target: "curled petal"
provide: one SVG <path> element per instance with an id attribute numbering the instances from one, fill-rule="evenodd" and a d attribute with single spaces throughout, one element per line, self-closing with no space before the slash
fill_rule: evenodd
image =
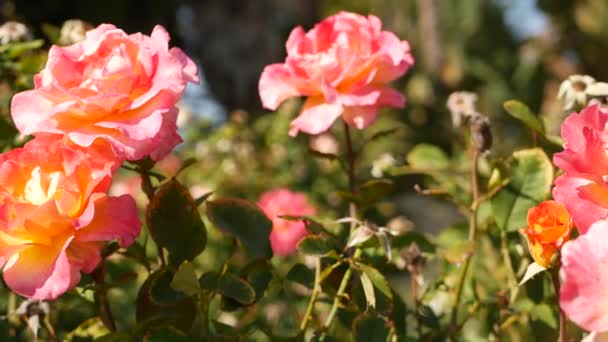
<path id="1" fill-rule="evenodd" d="M 53 300 L 78 283 L 80 279 L 79 269 L 73 267 L 70 263 L 66 253 L 66 250 L 72 238 L 66 237 L 62 239 L 58 239 L 48 246 L 35 244 L 24 248 L 14 255 L 10 259 L 5 266 L 3 274 L 5 282 L 12 290 L 21 295 L 32 299 L 45 300 Z"/>
<path id="2" fill-rule="evenodd" d="M 264 107 L 271 110 L 276 110 L 282 102 L 289 98 L 302 95 L 294 84 L 294 78 L 287 66 L 280 64 L 273 64 L 265 67 L 259 82 L 259 93 Z"/>
<path id="3" fill-rule="evenodd" d="M 323 97 L 317 96 L 319 97 L 310 97 L 306 100 L 298 117 L 291 122 L 291 127 L 289 133 L 292 136 L 296 136 L 299 131 L 300 131 L 310 134 L 319 134 L 329 129 L 333 123 L 343 112 L 343 107 L 338 104 L 331 104 L 325 103 Z"/>

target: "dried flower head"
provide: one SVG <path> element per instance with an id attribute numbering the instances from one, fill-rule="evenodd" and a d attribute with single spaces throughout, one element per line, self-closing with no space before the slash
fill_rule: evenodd
<path id="1" fill-rule="evenodd" d="M 24 41 L 30 39 L 31 37 L 30 31 L 28 29 L 24 24 L 17 22 L 13 21 L 9 21 L 0 26 L 0 44 L 6 44 L 14 42 Z"/>
<path id="2" fill-rule="evenodd" d="M 490 150 L 493 140 L 490 123 L 489 119 L 485 116 L 477 113 L 472 115 L 470 119 L 471 134 L 473 142 L 476 148 L 480 153 L 484 153 Z"/>
<path id="3" fill-rule="evenodd" d="M 476 113 L 475 104 L 477 100 L 477 96 L 475 93 L 464 91 L 457 92 L 450 94 L 447 101 L 446 106 L 450 112 L 452 117 L 452 122 L 454 127 L 460 127 L 463 121 L 463 119 Z"/>

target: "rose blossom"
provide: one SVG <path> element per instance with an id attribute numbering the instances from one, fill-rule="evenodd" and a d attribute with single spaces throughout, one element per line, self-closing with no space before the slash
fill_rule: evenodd
<path id="1" fill-rule="evenodd" d="M 383 106 L 402 108 L 406 101 L 401 93 L 386 84 L 400 77 L 413 65 L 414 61 L 407 41 L 402 41 L 393 33 L 381 30 L 382 22 L 372 14 L 367 17 L 352 13 L 341 12 L 323 20 L 307 33 L 300 27 L 294 28 L 286 42 L 287 56 L 284 64 L 273 64 L 265 67 L 259 82 L 259 90 L 263 106 L 274 111 L 286 99 L 299 96 L 307 96 L 300 114 L 291 124 L 290 135 L 295 136 L 300 131 L 310 134 L 318 134 L 328 130 L 335 120 L 340 116 L 350 125 L 360 129 L 367 127 L 375 121 L 379 108 Z"/>
<path id="2" fill-rule="evenodd" d="M 606 125 L 608 118 L 608 112 L 596 105 L 585 108 L 580 114 L 574 113 L 567 117 L 562 126 L 561 134 L 565 141 L 565 150 L 554 155 L 553 160 L 554 164 L 566 172 L 556 180 L 553 195 L 554 199 L 559 202 L 564 203 L 580 233 L 585 234 L 588 229 L 594 222 L 608 217 L 608 156 L 606 152 L 608 139 L 608 129 Z"/>
<path id="3" fill-rule="evenodd" d="M 71 141 L 81 146 L 90 146 L 98 137 L 109 141 L 117 153 L 130 160 L 137 160 L 149 155 L 155 160 L 161 159 L 181 140 L 176 130 L 177 109 L 175 105 L 181 96 L 188 82 L 198 82 L 196 65 L 178 48 L 168 48 L 169 35 L 161 26 L 156 26 L 149 37 L 140 33 L 129 35 L 112 25 L 103 24 L 95 29 L 87 32 L 85 40 L 66 47 L 53 46 L 50 50 L 46 66 L 35 78 L 35 89 L 19 93 L 13 97 L 11 108 L 13 120 L 22 134 L 52 133 L 67 134 Z"/>
<path id="4" fill-rule="evenodd" d="M 91 273 L 99 263 L 104 242 L 115 239 L 124 247 L 130 245 L 140 232 L 140 223 L 134 201 L 130 196 L 110 197 L 106 195 L 111 179 L 112 172 L 118 167 L 121 161 L 115 159 L 110 147 L 101 139 L 85 149 L 75 145 L 62 136 L 40 135 L 25 146 L 0 155 L 0 266 L 4 267 L 3 276 L 6 283 L 14 292 L 26 297 L 43 300 L 54 299 L 76 285 L 80 279 L 80 272 Z"/>
<path id="5" fill-rule="evenodd" d="M 608 288 L 605 284 L 608 284 L 608 221 L 599 221 L 591 226 L 585 235 L 581 235 L 576 239 L 565 244 L 562 250 L 562 266 L 561 270 L 564 281 L 561 287 L 560 296 L 560 307 L 571 320 L 586 330 L 594 332 L 608 332 Z"/>
<path id="6" fill-rule="evenodd" d="M 270 236 L 271 248 L 276 255 L 286 256 L 295 253 L 297 244 L 299 240 L 308 234 L 304 222 L 286 220 L 278 217 L 284 215 L 300 216 L 305 215 L 315 215 L 316 211 L 309 203 L 304 193 L 294 192 L 287 189 L 277 189 L 262 194 L 257 204 L 271 220 L 273 224 L 273 226 Z"/>
<path id="7" fill-rule="evenodd" d="M 544 201 L 537 206 L 530 209 L 527 216 L 528 228 L 520 231 L 526 236 L 530 252 L 535 262 L 544 267 L 550 267 L 553 255 L 560 250 L 563 244 L 569 239 L 573 224 L 569 214 L 564 206 L 554 201 Z"/>

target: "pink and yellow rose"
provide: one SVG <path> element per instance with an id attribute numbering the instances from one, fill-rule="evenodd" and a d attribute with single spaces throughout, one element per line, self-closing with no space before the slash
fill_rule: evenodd
<path id="1" fill-rule="evenodd" d="M 92 142 L 88 148 L 82 148 L 69 141 L 65 136 L 40 135 L 25 146 L 0 155 L 0 264 L 4 269 L 3 276 L 6 283 L 12 290 L 23 296 L 35 299 L 54 299 L 76 285 L 80 279 L 80 272 L 91 273 L 99 263 L 104 242 L 116 239 L 122 247 L 131 245 L 140 232 L 140 223 L 134 201 L 130 196 L 110 197 L 106 195 L 113 171 L 119 166 L 122 160 L 116 160 L 110 146 L 102 140 Z"/>
<path id="2" fill-rule="evenodd" d="M 388 86 L 389 82 L 402 76 L 414 63 L 408 42 L 400 40 L 395 34 L 382 30 L 382 22 L 372 14 L 367 17 L 355 13 L 341 12 L 323 20 L 307 33 L 299 26 L 292 31 L 286 44 L 287 56 L 285 63 L 273 64 L 265 67 L 259 82 L 259 91 L 264 108 L 275 110 L 287 98 L 302 96 L 307 97 L 300 114 L 291 124 L 290 135 L 294 136 L 300 131 L 310 134 L 318 134 L 328 130 L 335 120 L 341 116 L 346 123 L 359 129 L 367 127 L 375 121 L 379 109 L 384 106 L 402 108 L 405 104 L 405 99 L 400 92 Z"/>
<path id="3" fill-rule="evenodd" d="M 279 216 L 286 215 L 297 216 L 312 215 L 316 215 L 316 210 L 308 201 L 305 194 L 297 192 L 293 192 L 287 189 L 277 189 L 262 194 L 258 202 L 259 206 L 272 222 L 273 226 L 270 236 L 271 247 L 275 255 L 286 256 L 295 253 L 297 244 L 302 238 L 308 234 L 304 222 L 287 220 L 280 218 Z"/>
<path id="4" fill-rule="evenodd" d="M 561 134 L 565 141 L 565 150 L 554 155 L 553 160 L 555 165 L 564 170 L 564 174 L 555 180 L 555 187 L 553 191 L 553 197 L 558 201 L 565 204 L 577 228 L 581 234 L 585 234 L 591 225 L 599 220 L 608 218 L 608 155 L 606 151 L 608 147 L 608 111 L 595 105 L 586 108 L 578 114 L 574 113 L 569 116 L 562 125 Z"/>
<path id="5" fill-rule="evenodd" d="M 112 25 L 103 24 L 87 33 L 85 40 L 66 47 L 54 46 L 50 49 L 46 66 L 35 78 L 35 89 L 14 95 L 11 106 L 13 120 L 21 133 L 26 134 L 54 133 L 67 135 L 72 142 L 83 147 L 91 146 L 97 138 L 109 141 L 118 155 L 130 160 L 137 160 L 149 155 L 155 160 L 161 160 L 181 140 L 176 129 L 178 111 L 175 105 L 181 96 L 188 82 L 198 82 L 197 67 L 179 48 L 168 48 L 169 34 L 160 26 L 156 26 L 150 36 L 139 33 L 129 35 Z"/>
<path id="6" fill-rule="evenodd" d="M 608 332 L 608 286 L 608 228 L 608 221 L 602 220 L 591 225 L 585 234 L 572 241 L 565 244 L 562 250 L 562 264 L 561 273 L 563 280 L 560 293 L 560 307 L 571 320 L 586 330 L 594 332 L 588 340 L 602 332 Z"/>

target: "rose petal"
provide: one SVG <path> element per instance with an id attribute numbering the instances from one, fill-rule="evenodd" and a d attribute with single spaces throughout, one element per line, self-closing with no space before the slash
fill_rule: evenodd
<path id="1" fill-rule="evenodd" d="M 587 233 L 565 244 L 562 250 L 562 266 L 561 270 L 564 281 L 561 287 L 560 296 L 560 305 L 562 309 L 570 319 L 583 328 L 589 331 L 608 331 L 608 291 L 606 284 L 608 284 L 608 221 L 599 221 L 591 226 Z"/>

